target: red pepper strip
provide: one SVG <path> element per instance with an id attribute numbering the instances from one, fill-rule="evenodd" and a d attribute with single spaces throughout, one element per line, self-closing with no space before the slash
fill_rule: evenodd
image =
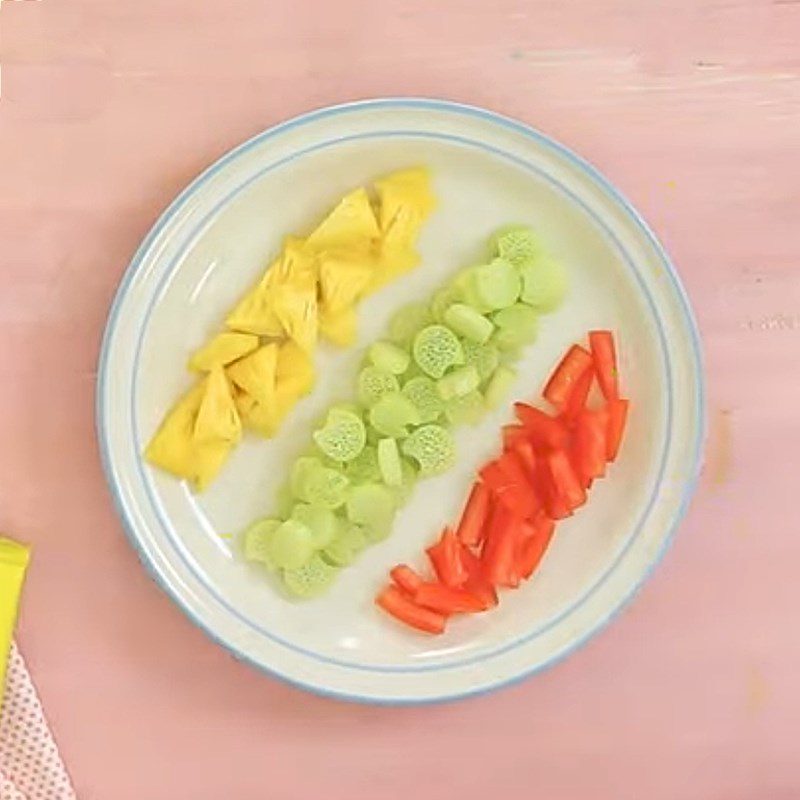
<path id="1" fill-rule="evenodd" d="M 416 629 L 435 634 L 441 634 L 445 629 L 446 617 L 442 614 L 419 605 L 406 595 L 398 587 L 390 585 L 383 589 L 376 598 L 376 604 L 396 619 Z"/>
<path id="2" fill-rule="evenodd" d="M 403 564 L 399 564 L 390 571 L 390 575 L 395 584 L 406 593 L 413 597 L 416 591 L 424 582 L 422 578 L 410 566 Z"/>
<path id="3" fill-rule="evenodd" d="M 532 443 L 526 439 L 515 444 L 513 448 L 517 455 L 532 485 L 536 486 L 536 480 L 537 460 Z"/>
<path id="4" fill-rule="evenodd" d="M 488 462 L 479 471 L 479 475 L 484 484 L 493 492 L 499 493 L 513 485 L 512 481 L 500 466 L 499 459 Z"/>
<path id="5" fill-rule="evenodd" d="M 528 432 L 524 426 L 515 424 L 508 424 L 501 427 L 503 446 L 505 450 L 512 449 L 518 442 L 527 440 Z"/>
<path id="6" fill-rule="evenodd" d="M 610 401 L 618 399 L 618 375 L 615 345 L 612 332 L 607 330 L 589 331 L 589 342 L 599 385 L 605 398 Z"/>
<path id="7" fill-rule="evenodd" d="M 536 484 L 547 516 L 554 520 L 564 519 L 572 515 L 572 511 L 562 497 L 553 479 L 546 456 L 542 456 L 537 462 L 536 471 Z"/>
<path id="8" fill-rule="evenodd" d="M 523 537 L 518 549 L 517 558 L 517 572 L 524 579 L 528 579 L 539 564 L 553 536 L 555 529 L 555 523 L 542 513 L 533 523 L 523 523 L 522 533 Z"/>
<path id="9" fill-rule="evenodd" d="M 592 363 L 592 356 L 588 351 L 579 345 L 573 345 L 556 368 L 545 386 L 543 393 L 544 398 L 559 409 L 564 407 L 575 383 Z"/>
<path id="10" fill-rule="evenodd" d="M 469 576 L 464 587 L 468 592 L 481 601 L 483 609 L 490 609 L 498 604 L 497 592 L 487 578 L 480 558 L 467 547 L 462 547 L 461 556 L 463 564 Z"/>
<path id="11" fill-rule="evenodd" d="M 506 476 L 510 485 L 517 486 L 521 488 L 532 489 L 533 482 L 517 453 L 513 450 L 505 453 L 498 459 L 496 463 L 500 469 Z"/>
<path id="12" fill-rule="evenodd" d="M 484 604 L 480 598 L 474 596 L 468 591 L 464 589 L 445 586 L 439 583 L 426 583 L 421 585 L 414 596 L 414 600 L 417 604 L 446 615 L 458 613 L 472 613 L 485 610 Z"/>
<path id="13" fill-rule="evenodd" d="M 586 502 L 586 492 L 572 466 L 565 450 L 557 450 L 550 453 L 547 458 L 549 470 L 553 483 L 558 495 L 568 509 L 573 510 Z"/>
<path id="14" fill-rule="evenodd" d="M 573 464 L 584 487 L 588 487 L 594 478 L 602 477 L 605 473 L 607 446 L 608 414 L 606 409 L 594 410 L 584 410 L 576 419 L 574 435 L 572 446 L 572 458 Z"/>
<path id="15" fill-rule="evenodd" d="M 629 401 L 626 399 L 619 398 L 611 401 L 607 404 L 608 418 L 608 425 L 606 445 L 606 457 L 608 461 L 614 461 L 617 456 L 622 439 L 626 423 L 629 406 Z"/>
<path id="16" fill-rule="evenodd" d="M 568 426 L 572 424 L 580 413 L 585 409 L 591 386 L 595 376 L 595 372 L 590 363 L 580 377 L 575 382 L 567 398 L 561 417 Z"/>
<path id="17" fill-rule="evenodd" d="M 519 579 L 515 569 L 515 560 L 521 520 L 519 514 L 510 510 L 502 504 L 497 504 L 493 511 L 486 540 L 484 544 L 481 558 L 487 578 L 492 584 L 514 588 L 518 585 Z"/>
<path id="18" fill-rule="evenodd" d="M 567 445 L 568 433 L 562 422 L 539 409 L 520 402 L 514 404 L 515 414 L 529 433 L 532 444 L 536 447 L 559 448 Z"/>
<path id="19" fill-rule="evenodd" d="M 479 544 L 483 538 L 485 525 L 489 509 L 490 492 L 486 485 L 477 481 L 473 486 L 463 512 L 457 530 L 457 537 L 463 544 L 473 546 Z"/>
<path id="20" fill-rule="evenodd" d="M 525 487 L 517 485 L 513 485 L 495 494 L 497 502 L 516 514 L 520 519 L 527 519 L 535 515 L 541 507 L 541 503 L 530 487 Z"/>
<path id="21" fill-rule="evenodd" d="M 443 584 L 450 587 L 457 587 L 462 585 L 468 577 L 467 573 L 463 566 L 460 556 L 461 546 L 459 540 L 450 528 L 446 526 L 439 541 L 426 550 L 439 581 Z"/>

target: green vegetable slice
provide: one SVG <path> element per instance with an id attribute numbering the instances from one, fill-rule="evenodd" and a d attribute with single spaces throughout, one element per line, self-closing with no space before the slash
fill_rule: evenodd
<path id="1" fill-rule="evenodd" d="M 338 572 L 337 568 L 327 563 L 318 555 L 314 555 L 304 564 L 298 568 L 284 570 L 282 576 L 284 584 L 288 592 L 297 597 L 308 598 L 316 596 L 324 592 L 330 585 Z"/>
<path id="2" fill-rule="evenodd" d="M 372 365 L 363 368 L 359 373 L 357 390 L 359 402 L 368 407 L 377 402 L 382 396 L 399 390 L 399 383 L 395 375 Z"/>
<path id="3" fill-rule="evenodd" d="M 409 346 L 418 332 L 425 327 L 433 322 L 432 314 L 427 304 L 423 303 L 410 303 L 398 309 L 391 318 L 389 325 L 389 337 L 393 342 L 402 346 Z"/>
<path id="4" fill-rule="evenodd" d="M 408 435 L 407 426 L 420 424 L 420 417 L 416 407 L 408 398 L 399 392 L 386 394 L 377 401 L 369 411 L 369 423 L 376 431 L 384 436 L 395 438 L 403 438 Z"/>
<path id="5" fill-rule="evenodd" d="M 498 258 L 493 260 L 491 264 L 474 268 L 474 289 L 481 306 L 487 310 L 496 310 L 513 305 L 520 296 L 521 284 L 519 273 L 510 263 Z"/>
<path id="6" fill-rule="evenodd" d="M 350 480 L 340 470 L 323 466 L 317 459 L 298 459 L 298 463 L 318 462 L 299 467 L 295 465 L 295 472 L 293 476 L 293 492 L 298 499 L 334 510 L 345 503 Z"/>
<path id="7" fill-rule="evenodd" d="M 407 350 L 393 343 L 384 341 L 378 341 L 371 346 L 369 350 L 369 358 L 373 365 L 379 369 L 394 375 L 401 375 L 407 370 L 410 364 L 411 358 Z"/>
<path id="8" fill-rule="evenodd" d="M 372 540 L 387 535 L 390 530 L 396 509 L 396 502 L 393 493 L 385 486 L 375 483 L 371 483 L 353 487 L 347 500 L 347 517 L 352 522 L 360 524 L 366 527 L 366 535 Z"/>
<path id="9" fill-rule="evenodd" d="M 443 404 L 437 390 L 436 383 L 430 378 L 426 376 L 419 376 L 409 380 L 403 385 L 402 392 L 415 406 L 419 415 L 420 423 L 436 422 L 443 410 Z"/>
<path id="10" fill-rule="evenodd" d="M 322 453 L 335 461 L 342 462 L 347 462 L 352 460 L 360 454 L 366 443 L 366 431 L 362 419 L 350 410 L 334 409 L 329 412 L 324 427 L 314 432 L 312 436 L 316 444 Z"/>
<path id="11" fill-rule="evenodd" d="M 389 486 L 396 487 L 402 485 L 402 465 L 396 440 L 393 438 L 383 438 L 378 443 L 377 452 L 379 467 L 384 483 Z"/>
<path id="12" fill-rule="evenodd" d="M 279 568 L 286 569 L 294 569 L 300 567 L 311 559 L 315 551 L 312 532 L 307 526 L 296 520 L 290 519 L 281 523 L 274 531 L 270 539 L 269 558 L 272 564 Z"/>
<path id="13" fill-rule="evenodd" d="M 362 451 L 357 458 L 353 460 L 346 465 L 345 474 L 352 483 L 362 483 L 379 480 L 381 476 L 378 460 L 376 446 L 368 444 Z"/>
<path id="14" fill-rule="evenodd" d="M 449 422 L 454 425 L 476 425 L 481 419 L 486 410 L 484 399 L 481 393 L 477 391 L 472 391 L 462 396 L 453 398 L 445 405 L 445 415 Z"/>
<path id="15" fill-rule="evenodd" d="M 544 313 L 550 312 L 560 305 L 567 291 L 568 283 L 566 274 L 562 266 L 556 261 L 546 256 L 542 256 L 520 270 L 522 282 L 521 300 Z"/>
<path id="16" fill-rule="evenodd" d="M 500 361 L 499 353 L 497 348 L 493 344 L 489 343 L 482 345 L 478 345 L 472 342 L 464 341 L 463 346 L 465 357 L 465 364 L 474 366 L 477 370 L 480 378 L 482 382 L 488 379 L 495 371 Z"/>
<path id="17" fill-rule="evenodd" d="M 418 471 L 410 462 L 407 458 L 400 458 L 401 464 L 402 481 L 400 485 L 393 488 L 399 505 L 407 502 L 415 487 L 418 477 Z"/>
<path id="18" fill-rule="evenodd" d="M 445 316 L 449 308 L 452 304 L 460 302 L 464 299 L 464 292 L 462 287 L 454 282 L 435 292 L 432 298 L 430 306 L 430 312 L 433 320 L 439 323 L 445 322 Z"/>
<path id="19" fill-rule="evenodd" d="M 505 366 L 499 366 L 488 383 L 484 395 L 486 408 L 494 409 L 500 406 L 507 396 L 515 381 L 517 376 L 515 371 Z"/>
<path id="20" fill-rule="evenodd" d="M 462 337 L 481 344 L 488 340 L 494 329 L 492 322 L 472 307 L 462 303 L 455 303 L 446 310 L 443 321 L 454 331 Z"/>
<path id="21" fill-rule="evenodd" d="M 517 268 L 522 268 L 534 262 L 539 254 L 540 250 L 536 237 L 530 228 L 520 225 L 512 225 L 500 229 L 493 235 L 491 243 L 496 254 Z"/>
<path id="22" fill-rule="evenodd" d="M 271 568 L 274 566 L 271 559 L 270 554 L 272 539 L 276 529 L 280 526 L 282 520 L 271 518 L 266 518 L 255 521 L 242 534 L 244 556 L 246 560 L 253 562 L 259 562 Z"/>
<path id="23" fill-rule="evenodd" d="M 437 381 L 437 390 L 440 396 L 444 401 L 448 401 L 460 396 L 465 395 L 477 389 L 480 383 L 480 378 L 476 367 L 472 366 L 464 366 L 451 371 Z"/>
<path id="24" fill-rule="evenodd" d="M 519 303 L 496 312 L 492 317 L 498 328 L 491 340 L 500 350 L 508 350 L 530 343 L 535 340 L 538 332 L 538 313 L 531 307 L 523 303 Z"/>
<path id="25" fill-rule="evenodd" d="M 348 521 L 343 526 L 341 533 L 321 553 L 322 558 L 330 564 L 341 567 L 347 566 L 353 562 L 358 554 L 366 547 L 368 540 L 363 526 Z"/>
<path id="26" fill-rule="evenodd" d="M 429 424 L 416 429 L 402 444 L 403 452 L 417 462 L 420 468 L 420 475 L 427 476 L 439 474 L 447 470 L 455 462 L 455 445 L 451 433 L 444 427 L 434 424 Z"/>
<path id="27" fill-rule="evenodd" d="M 313 544 L 314 548 L 318 550 L 328 545 L 336 536 L 339 529 L 338 518 L 332 510 L 321 506 L 304 503 L 296 503 L 292 510 L 290 517 L 305 525 L 312 532 Z"/>
<path id="28" fill-rule="evenodd" d="M 443 325 L 431 325 L 420 331 L 414 339 L 413 350 L 414 360 L 423 371 L 429 376 L 437 379 L 442 377 L 449 367 L 463 363 L 463 349 L 457 336 L 447 327 Z"/>

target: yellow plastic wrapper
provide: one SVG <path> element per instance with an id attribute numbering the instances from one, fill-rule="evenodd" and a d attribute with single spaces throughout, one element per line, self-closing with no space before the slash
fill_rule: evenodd
<path id="1" fill-rule="evenodd" d="M 7 662 L 13 631 L 17 616 L 19 599 L 29 559 L 29 548 L 0 536 L 0 706 L 2 702 Z"/>

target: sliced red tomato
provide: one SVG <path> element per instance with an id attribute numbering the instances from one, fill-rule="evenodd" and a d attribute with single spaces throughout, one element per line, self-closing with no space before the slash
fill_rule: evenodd
<path id="1" fill-rule="evenodd" d="M 515 413 L 529 434 L 530 440 L 535 447 L 560 448 L 566 445 L 568 438 L 568 431 L 561 421 L 541 410 L 524 403 L 519 402 L 514 404 Z"/>
<path id="2" fill-rule="evenodd" d="M 534 522 L 523 523 L 517 554 L 517 571 L 521 578 L 528 579 L 540 562 L 553 536 L 555 529 L 555 522 L 542 513 Z"/>
<path id="3" fill-rule="evenodd" d="M 607 400 L 615 400 L 618 396 L 618 376 L 616 352 L 613 334 L 607 330 L 595 330 L 589 332 L 589 340 L 594 366 L 602 393 Z"/>
<path id="4" fill-rule="evenodd" d="M 555 450 L 548 454 L 547 461 L 551 478 L 558 495 L 568 509 L 573 510 L 586 502 L 586 492 L 571 463 L 566 450 Z"/>
<path id="5" fill-rule="evenodd" d="M 439 583 L 425 582 L 417 589 L 413 600 L 420 605 L 442 614 L 449 615 L 459 613 L 472 613 L 485 610 L 485 606 L 481 599 L 473 595 L 466 589 L 445 586 Z"/>
<path id="6" fill-rule="evenodd" d="M 463 564 L 468 574 L 467 580 L 463 587 L 481 601 L 484 609 L 488 609 L 497 605 L 498 601 L 497 594 L 491 582 L 487 579 L 482 561 L 475 553 L 467 547 L 463 547 L 461 555 Z"/>
<path id="7" fill-rule="evenodd" d="M 482 541 L 489 510 L 490 492 L 484 483 L 476 482 L 473 486 L 463 512 L 457 530 L 457 537 L 463 544 L 472 546 L 477 545 Z"/>
<path id="8" fill-rule="evenodd" d="M 461 548 L 460 543 L 454 532 L 448 527 L 446 527 L 437 543 L 426 550 L 439 581 L 446 586 L 455 587 L 461 586 L 468 576 L 460 558 Z"/>
<path id="9" fill-rule="evenodd" d="M 597 410 L 584 410 L 576 419 L 571 452 L 573 464 L 584 487 L 588 487 L 594 478 L 601 477 L 605 474 L 605 468 L 607 457 L 607 445 L 608 413 L 605 408 Z"/>
<path id="10" fill-rule="evenodd" d="M 434 634 L 440 634 L 445 630 L 446 619 L 445 615 L 418 604 L 396 586 L 390 585 L 383 589 L 376 598 L 375 603 L 389 614 L 405 624 L 422 631 Z"/>
<path id="11" fill-rule="evenodd" d="M 418 588 L 424 582 L 421 576 L 409 566 L 404 564 L 399 564 L 390 571 L 390 575 L 393 581 L 398 587 L 411 596 L 413 596 Z"/>
<path id="12" fill-rule="evenodd" d="M 545 386 L 543 393 L 544 398 L 559 409 L 563 409 L 576 382 L 592 364 L 592 356 L 587 350 L 579 345 L 573 345 L 556 368 Z"/>
<path id="13" fill-rule="evenodd" d="M 496 586 L 516 587 L 520 581 L 515 569 L 516 550 L 521 519 L 518 513 L 501 504 L 497 504 L 493 509 L 486 540 L 483 547 L 481 558 L 487 579 Z"/>
<path id="14" fill-rule="evenodd" d="M 608 461 L 614 461 L 617 456 L 621 443 L 626 424 L 629 407 L 629 403 L 628 399 L 618 398 L 607 403 L 608 419 L 608 424 L 606 446 L 606 457 Z"/>
<path id="15" fill-rule="evenodd" d="M 581 375 L 574 383 L 565 403 L 564 408 L 560 416 L 569 427 L 572 424 L 580 413 L 586 408 L 588 398 L 595 375 L 595 371 L 590 363 Z"/>

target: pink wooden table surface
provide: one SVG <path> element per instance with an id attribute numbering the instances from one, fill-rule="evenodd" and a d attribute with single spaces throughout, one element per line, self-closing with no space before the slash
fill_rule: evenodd
<path id="1" fill-rule="evenodd" d="M 0 360 L 0 526 L 37 546 L 19 636 L 81 798 L 165 800 L 443 797 L 623 800 L 780 800 L 800 797 L 800 680 L 800 602 L 797 458 L 800 447 L 800 7 L 796 0 L 597 0 L 590 2 L 375 0 L 218 0 L 5 0 L 0 11 Z M 194 174 L 232 145 L 287 116 L 330 102 L 394 93 L 441 96 L 488 106 L 530 122 L 592 159 L 636 203 L 670 249 L 696 308 L 706 345 L 710 432 L 703 483 L 672 550 L 629 611 L 592 643 L 558 668 L 506 691 L 460 704 L 401 710 L 349 706 L 306 695 L 242 667 L 193 627 L 146 577 L 122 533 L 100 470 L 92 425 L 97 348 L 112 293 L 137 243 L 166 203 Z"/>

